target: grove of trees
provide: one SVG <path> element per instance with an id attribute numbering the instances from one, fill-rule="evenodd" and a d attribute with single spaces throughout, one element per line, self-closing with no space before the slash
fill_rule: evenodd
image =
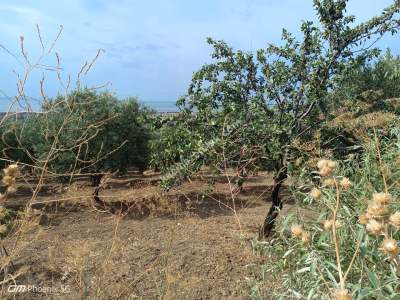
<path id="1" fill-rule="evenodd" d="M 218 174 L 228 169 L 234 169 L 237 175 L 236 184 L 241 187 L 250 173 L 267 170 L 274 172 L 274 186 L 271 194 L 272 204 L 261 230 L 261 236 L 268 236 L 273 228 L 275 220 L 282 206 L 279 192 L 288 175 L 288 165 L 299 157 L 295 144 L 308 141 L 332 119 L 336 110 L 355 101 L 374 101 L 378 109 L 393 109 L 398 112 L 398 105 L 386 104 L 385 99 L 399 97 L 399 58 L 388 52 L 382 56 L 375 44 L 384 34 L 396 34 L 400 25 L 399 16 L 400 4 L 397 0 L 378 15 L 365 22 L 357 23 L 355 17 L 346 14 L 347 0 L 313 0 L 318 22 L 304 21 L 301 25 L 299 38 L 283 29 L 281 44 L 270 44 L 254 53 L 235 50 L 223 41 L 206 40 L 213 47 L 212 62 L 203 66 L 194 74 L 186 95 L 176 101 L 181 113 L 173 117 L 156 117 L 133 98 L 121 101 L 109 93 L 80 88 L 52 99 L 45 99 L 39 111 L 22 118 L 7 116 L 0 125 L 2 164 L 14 161 L 34 167 L 35 171 L 45 170 L 56 177 L 66 180 L 78 174 L 87 174 L 91 176 L 93 184 L 98 185 L 104 172 L 123 172 L 133 167 L 141 171 L 151 166 L 164 173 L 163 188 L 168 189 L 195 174 L 205 164 Z M 327 139 L 338 132 L 328 131 Z"/>
<path id="2" fill-rule="evenodd" d="M 2 143 L 1 148 L 4 160 L 13 160 L 39 169 L 46 165 L 49 172 L 59 179 L 68 180 L 71 176 L 86 174 L 91 176 L 93 185 L 98 185 L 102 176 L 107 172 L 124 172 L 131 168 L 136 168 L 142 171 L 146 169 L 149 162 L 149 154 L 150 126 L 148 122 L 150 110 L 140 106 L 136 98 L 129 98 L 121 101 L 112 94 L 107 92 L 98 92 L 86 89 L 75 91 L 67 95 L 61 95 L 44 103 L 40 112 L 29 114 L 24 117 L 9 116 L 2 128 Z"/>

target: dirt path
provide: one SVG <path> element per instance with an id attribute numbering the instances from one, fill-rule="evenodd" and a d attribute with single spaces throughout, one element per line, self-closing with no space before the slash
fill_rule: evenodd
<path id="1" fill-rule="evenodd" d="M 131 226 L 129 235 L 135 239 L 138 252 L 142 254 L 141 259 L 134 262 L 137 270 L 145 270 L 143 277 L 133 289 L 136 295 L 149 299 L 164 295 L 166 299 L 245 299 L 248 289 L 245 280 L 252 272 L 256 257 L 252 253 L 248 243 L 249 239 L 254 237 L 256 227 L 262 218 L 262 211 L 254 209 L 243 209 L 238 216 L 241 220 L 242 231 L 239 227 L 235 216 L 213 216 L 203 219 L 196 217 L 187 217 L 174 220 L 147 220 L 139 226 Z M 154 262 L 154 265 L 149 264 L 145 262 Z"/>
<path id="2" fill-rule="evenodd" d="M 143 220 L 124 219 L 118 222 L 109 216 L 92 213 L 75 212 L 63 217 L 57 225 L 47 227 L 23 250 L 25 258 L 29 260 L 30 271 L 22 282 L 39 286 L 69 286 L 71 293 L 60 295 L 52 295 L 64 299 L 80 299 L 85 286 L 89 289 L 89 295 L 95 295 L 103 299 L 126 299 L 248 299 L 248 284 L 245 278 L 260 270 L 254 265 L 261 259 L 252 253 L 249 240 L 255 236 L 256 229 L 262 219 L 266 206 L 241 209 L 237 216 L 242 224 L 240 230 L 236 216 L 230 214 L 211 216 L 204 218 L 196 216 L 182 216 L 175 218 L 164 218 L 150 217 Z M 106 258 L 110 255 L 110 263 L 105 263 Z M 35 296 L 47 299 L 45 294 Z M 97 288 L 100 283 L 101 287 L 97 295 Z M 102 283 L 96 282 L 103 276 Z"/>
<path id="3" fill-rule="evenodd" d="M 49 222 L 38 230 L 26 234 L 17 264 L 30 266 L 28 273 L 19 279 L 19 283 L 45 287 L 68 288 L 68 293 L 49 293 L 23 294 L 19 299 L 79 299 L 88 297 L 92 299 L 249 299 L 249 289 L 252 279 L 259 275 L 262 258 L 252 251 L 250 243 L 255 236 L 270 204 L 259 196 L 263 186 L 258 183 L 243 192 L 236 205 L 236 215 L 232 210 L 232 204 L 228 196 L 223 203 L 215 196 L 223 194 L 217 186 L 213 197 L 199 200 L 186 210 L 159 216 L 150 215 L 140 218 L 127 216 L 122 219 L 112 215 L 79 208 L 72 211 L 64 211 L 49 215 Z M 83 199 L 88 191 L 79 191 Z M 111 189 L 107 194 L 116 194 L 115 190 Z M 185 190 L 193 192 L 193 186 Z"/>

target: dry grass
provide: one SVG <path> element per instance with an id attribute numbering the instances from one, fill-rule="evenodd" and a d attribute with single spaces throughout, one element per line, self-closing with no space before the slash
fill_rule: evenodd
<path id="1" fill-rule="evenodd" d="M 122 215 L 98 212 L 92 208 L 90 200 L 93 189 L 80 180 L 67 188 L 55 185 L 45 187 L 32 205 L 36 208 L 32 216 L 21 215 L 21 223 L 26 229 L 6 237 L 3 242 L 10 254 L 8 261 L 23 267 L 24 273 L 15 278 L 16 284 L 30 284 L 38 286 L 48 286 L 69 292 L 50 295 L 58 300 L 68 298 L 113 299 L 219 299 L 224 298 L 247 299 L 249 280 L 255 276 L 261 258 L 252 252 L 249 242 L 255 235 L 267 209 L 268 192 L 272 177 L 266 174 L 249 178 L 249 184 L 245 186 L 241 194 L 236 195 L 234 212 L 229 185 L 222 176 L 211 191 L 205 181 L 197 180 L 186 183 L 168 193 L 164 193 L 154 184 L 158 175 L 146 176 L 141 184 L 137 184 L 137 180 L 113 179 L 108 182 L 108 187 L 99 195 L 109 203 L 123 202 L 131 204 L 130 211 Z M 12 201 L 22 204 L 30 199 L 29 194 L 17 192 Z M 3 298 L 12 297 L 4 284 L 1 293 Z M 23 299 L 30 299 L 34 294 L 27 293 L 18 295 Z M 50 294 L 36 294 L 35 296 L 45 298 Z"/>

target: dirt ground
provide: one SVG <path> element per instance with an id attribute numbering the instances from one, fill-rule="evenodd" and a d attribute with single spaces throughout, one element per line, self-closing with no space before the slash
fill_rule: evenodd
<path id="1" fill-rule="evenodd" d="M 251 244 L 270 204 L 268 200 L 271 178 L 266 175 L 251 178 L 243 191 L 232 200 L 227 182 L 218 182 L 211 191 L 202 179 L 187 183 L 166 194 L 160 191 L 152 178 L 143 181 L 121 180 L 110 181 L 107 188 L 99 196 L 110 203 L 130 203 L 130 210 L 123 215 L 95 210 L 90 204 L 93 188 L 78 184 L 65 190 L 48 192 L 37 199 L 38 203 L 49 205 L 40 208 L 39 225 L 27 230 L 20 235 L 5 241 L 6 249 L 15 249 L 14 269 L 27 266 L 27 271 L 16 279 L 15 283 L 43 289 L 32 292 L 11 293 L 6 283 L 3 287 L 1 298 L 16 299 L 249 299 L 249 289 L 253 281 L 259 274 L 262 257 L 252 251 Z M 23 195 L 17 201 L 23 201 Z"/>

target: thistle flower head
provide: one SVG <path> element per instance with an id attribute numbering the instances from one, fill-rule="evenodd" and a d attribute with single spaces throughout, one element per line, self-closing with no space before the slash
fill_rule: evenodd
<path id="1" fill-rule="evenodd" d="M 323 181 L 323 186 L 328 187 L 335 187 L 335 180 L 332 178 L 328 178 Z"/>
<path id="2" fill-rule="evenodd" d="M 295 224 L 291 226 L 291 231 L 292 235 L 296 236 L 297 237 L 301 237 L 301 236 L 303 233 L 303 229 L 301 225 Z"/>
<path id="3" fill-rule="evenodd" d="M 319 174 L 323 177 L 325 177 L 331 175 L 332 171 L 331 169 L 327 167 L 324 167 L 319 170 Z"/>
<path id="4" fill-rule="evenodd" d="M 392 238 L 385 238 L 382 243 L 381 250 L 383 250 L 384 253 L 390 256 L 395 256 L 400 253 L 400 249 L 396 240 Z"/>
<path id="5" fill-rule="evenodd" d="M 324 159 L 322 159 L 318 161 L 317 165 L 318 169 L 322 169 L 323 167 L 327 166 L 328 162 L 328 160 Z"/>
<path id="6" fill-rule="evenodd" d="M 12 164 L 10 165 L 6 168 L 4 169 L 4 173 L 6 176 L 17 177 L 19 174 L 19 168 L 17 164 Z"/>
<path id="7" fill-rule="evenodd" d="M 330 230 L 332 227 L 333 221 L 331 220 L 325 220 L 324 225 L 324 229 L 326 230 Z"/>
<path id="8" fill-rule="evenodd" d="M 383 225 L 379 222 L 373 219 L 370 219 L 367 224 L 366 227 L 367 231 L 374 235 L 378 235 L 382 233 Z"/>
<path id="9" fill-rule="evenodd" d="M 336 169 L 337 163 L 334 161 L 328 160 L 327 162 L 327 166 L 331 169 L 333 170 Z"/>
<path id="10" fill-rule="evenodd" d="M 5 186 L 12 186 L 15 182 L 15 178 L 9 175 L 5 175 L 5 177 L 4 175 L 2 181 Z"/>
<path id="11" fill-rule="evenodd" d="M 350 188 L 352 185 L 352 183 L 349 178 L 345 177 L 340 181 L 340 186 L 344 189 L 346 190 Z"/>
<path id="12" fill-rule="evenodd" d="M 391 202 L 392 198 L 392 196 L 390 194 L 386 193 L 374 193 L 373 196 L 373 201 L 375 204 L 382 205 L 387 205 Z"/>
<path id="13" fill-rule="evenodd" d="M 368 207 L 367 212 L 371 217 L 376 218 L 381 218 L 385 216 L 389 213 L 389 210 L 387 206 L 374 203 L 373 201 L 372 203 L 370 203 Z"/>
<path id="14" fill-rule="evenodd" d="M 366 225 L 370 219 L 371 217 L 368 213 L 364 213 L 360 215 L 359 218 L 359 223 L 363 225 Z"/>
<path id="15" fill-rule="evenodd" d="M 330 220 L 326 220 L 324 223 L 324 229 L 327 230 L 331 230 L 333 226 L 334 223 L 332 219 Z M 336 229 L 342 227 L 341 221 L 337 220 L 336 219 L 335 226 Z"/>
<path id="16" fill-rule="evenodd" d="M 322 193 L 319 189 L 314 187 L 311 191 L 310 194 L 310 196 L 314 199 L 319 199 L 321 197 Z"/>
<path id="17" fill-rule="evenodd" d="M 336 168 L 337 165 L 335 161 L 328 160 L 322 159 L 317 164 L 317 166 L 319 170 L 319 174 L 324 177 L 327 176 L 331 175 Z"/>
<path id="18" fill-rule="evenodd" d="M 351 300 L 351 296 L 350 292 L 346 289 L 336 289 L 334 293 L 334 299 L 337 300 Z"/>
<path id="19" fill-rule="evenodd" d="M 400 211 L 398 211 L 394 213 L 389 217 L 389 223 L 394 226 L 398 229 L 400 229 Z"/>
<path id="20" fill-rule="evenodd" d="M 4 234 L 7 230 L 7 226 L 5 224 L 1 224 L 3 225 L 0 225 L 0 234 Z"/>
<path id="21" fill-rule="evenodd" d="M 8 186 L 7 191 L 8 194 L 11 195 L 15 194 L 16 192 L 16 188 L 13 186 Z"/>
<path id="22" fill-rule="evenodd" d="M 310 234 L 308 232 L 304 231 L 303 231 L 301 235 L 301 238 L 302 242 L 306 244 L 307 243 L 309 243 L 310 239 Z"/>

